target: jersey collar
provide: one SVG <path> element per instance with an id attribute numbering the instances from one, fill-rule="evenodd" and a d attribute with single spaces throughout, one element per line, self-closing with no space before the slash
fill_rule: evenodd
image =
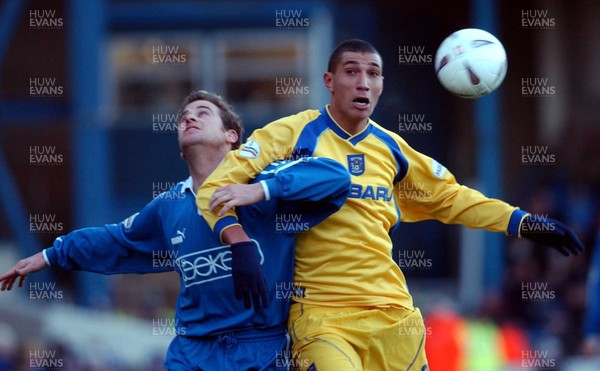
<path id="1" fill-rule="evenodd" d="M 181 191 L 179 191 L 183 194 L 188 190 L 193 194 L 195 195 L 195 193 L 193 189 L 193 180 L 191 176 L 189 176 L 186 180 L 182 182 Z"/>
<path id="2" fill-rule="evenodd" d="M 347 132 L 334 120 L 329 111 L 329 105 L 326 105 L 321 111 L 322 116 L 323 116 L 328 127 L 337 134 L 340 138 L 347 140 L 354 145 L 355 145 L 369 135 L 372 127 L 370 118 L 367 123 L 367 124 L 363 130 L 355 135 L 351 135 Z"/>

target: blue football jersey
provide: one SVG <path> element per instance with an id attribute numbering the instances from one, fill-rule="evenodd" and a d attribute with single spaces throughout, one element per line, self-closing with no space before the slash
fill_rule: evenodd
<path id="1" fill-rule="evenodd" d="M 77 230 L 56 239 L 52 247 L 43 251 L 48 264 L 71 270 L 82 270 L 106 274 L 131 273 L 156 273 L 176 270 L 180 277 L 180 290 L 176 305 L 175 328 L 177 334 L 189 336 L 210 336 L 233 331 L 242 331 L 257 328 L 285 328 L 291 297 L 304 295 L 293 283 L 295 236 L 320 222 L 340 208 L 344 203 L 350 188 L 350 176 L 346 168 L 336 161 L 324 158 L 306 157 L 293 161 L 282 161 L 271 164 L 251 182 L 262 182 L 267 199 L 254 205 L 237 208 L 238 215 L 248 234 L 253 240 L 260 257 L 269 291 L 269 307 L 258 313 L 243 307 L 243 302 L 235 298 L 231 272 L 231 253 L 228 245 L 223 245 L 204 220 L 196 206 L 191 177 L 158 196 L 139 212 L 120 223 Z"/>

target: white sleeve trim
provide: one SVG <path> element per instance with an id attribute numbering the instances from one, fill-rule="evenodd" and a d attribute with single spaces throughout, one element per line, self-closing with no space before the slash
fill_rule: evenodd
<path id="1" fill-rule="evenodd" d="M 263 189 L 265 196 L 265 200 L 268 201 L 271 199 L 269 190 L 268 186 L 264 180 L 262 180 L 258 183 L 260 183 L 263 188 Z"/>
<path id="2" fill-rule="evenodd" d="M 51 266 L 51 265 L 47 256 L 46 251 L 48 249 L 44 249 L 42 252 L 43 257 L 45 262 L 47 265 L 47 266 Z"/>

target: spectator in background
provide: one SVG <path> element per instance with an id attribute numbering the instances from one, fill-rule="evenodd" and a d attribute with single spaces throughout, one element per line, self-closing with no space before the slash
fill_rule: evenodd
<path id="1" fill-rule="evenodd" d="M 589 267 L 587 286 L 587 300 L 582 353 L 587 356 L 600 356 L 600 217 L 599 219 L 596 240 L 591 253 L 592 255 Z"/>

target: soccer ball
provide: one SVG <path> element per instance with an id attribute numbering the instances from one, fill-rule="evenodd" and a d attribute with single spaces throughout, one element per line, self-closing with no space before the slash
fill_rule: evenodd
<path id="1" fill-rule="evenodd" d="M 437 50 L 434 63 L 436 74 L 441 84 L 448 90 L 459 97 L 473 99 L 489 94 L 500 86 L 505 77 L 507 69 L 507 59 L 505 49 L 499 40 L 491 34 L 481 29 L 469 28 L 454 32 L 443 41 Z"/>

